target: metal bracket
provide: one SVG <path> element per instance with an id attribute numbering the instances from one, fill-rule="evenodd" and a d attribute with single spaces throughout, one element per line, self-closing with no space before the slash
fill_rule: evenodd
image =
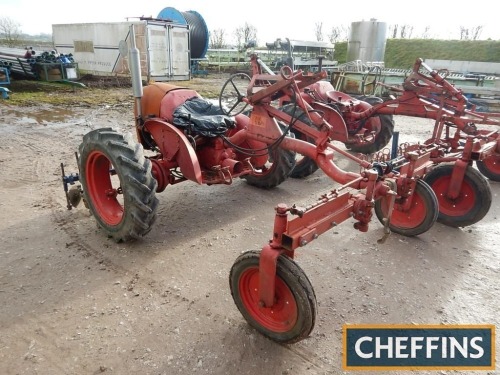
<path id="1" fill-rule="evenodd" d="M 79 174 L 77 173 L 73 173 L 67 176 L 65 175 L 64 166 L 62 162 L 60 166 L 61 166 L 62 180 L 64 189 L 67 203 L 67 210 L 71 210 L 72 208 L 77 206 L 80 200 L 76 198 L 76 194 L 72 193 L 71 197 L 69 192 L 68 185 L 73 185 L 76 183 L 75 182 L 79 181 Z M 81 188 L 77 188 L 79 192 L 82 192 Z"/>

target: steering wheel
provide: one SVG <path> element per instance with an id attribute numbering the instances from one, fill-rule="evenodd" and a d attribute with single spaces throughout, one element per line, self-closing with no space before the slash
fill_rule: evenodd
<path id="1" fill-rule="evenodd" d="M 243 112 L 249 104 L 243 100 L 246 96 L 247 89 L 251 79 L 250 76 L 244 73 L 237 73 L 230 76 L 230 78 L 223 84 L 219 97 L 219 105 L 223 113 L 228 116 L 234 116 Z"/>

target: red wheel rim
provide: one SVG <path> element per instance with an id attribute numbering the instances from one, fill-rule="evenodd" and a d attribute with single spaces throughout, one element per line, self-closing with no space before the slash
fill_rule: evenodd
<path id="1" fill-rule="evenodd" d="M 435 193 L 438 200 L 440 213 L 449 216 L 462 216 L 466 215 L 474 208 L 476 199 L 475 191 L 471 185 L 464 179 L 462 183 L 458 197 L 455 199 L 451 199 L 447 197 L 448 188 L 451 180 L 451 175 L 447 175 L 438 178 L 433 182 L 431 186 Z"/>
<path id="2" fill-rule="evenodd" d="M 500 156 L 495 155 L 491 155 L 493 156 L 488 157 L 483 160 L 482 161 L 483 165 L 490 171 L 496 174 L 500 174 Z"/>
<path id="3" fill-rule="evenodd" d="M 88 193 L 93 205 L 99 216 L 106 224 L 113 226 L 119 224 L 123 217 L 123 207 L 117 198 L 117 189 L 113 187 L 110 173 L 111 163 L 107 157 L 101 151 L 93 151 L 89 156 L 86 163 L 86 177 Z"/>
<path id="4" fill-rule="evenodd" d="M 246 270 L 242 274 L 239 281 L 239 293 L 243 304 L 250 315 L 261 326 L 271 331 L 280 333 L 290 331 L 295 325 L 297 321 L 297 307 L 294 295 L 284 281 L 280 278 L 276 276 L 275 289 L 275 304 L 271 307 L 261 307 L 259 303 L 259 270 L 257 266 Z"/>
<path id="5" fill-rule="evenodd" d="M 411 199 L 411 204 L 408 210 L 402 211 L 402 204 L 395 204 L 390 221 L 390 223 L 393 227 L 411 229 L 417 227 L 424 222 L 427 212 L 427 208 L 424 201 L 418 192 L 414 192 L 414 194 L 407 199 Z M 384 212 L 387 213 L 388 209 L 388 204 L 385 199 L 382 203 Z"/>

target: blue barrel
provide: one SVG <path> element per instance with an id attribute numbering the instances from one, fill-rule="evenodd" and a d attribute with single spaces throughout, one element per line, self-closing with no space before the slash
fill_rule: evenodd
<path id="1" fill-rule="evenodd" d="M 178 24 L 189 26 L 190 40 L 191 58 L 194 59 L 204 58 L 208 49 L 209 35 L 207 26 L 202 16 L 197 12 L 192 10 L 185 12 L 181 12 L 172 7 L 166 7 L 158 14 L 157 18 L 161 19 L 170 20 Z"/>

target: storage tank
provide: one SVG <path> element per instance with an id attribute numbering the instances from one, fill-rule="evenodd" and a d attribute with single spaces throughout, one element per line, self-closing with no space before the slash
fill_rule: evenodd
<path id="1" fill-rule="evenodd" d="M 387 27 L 387 23 L 378 21 L 374 18 L 369 21 L 352 22 L 351 27 L 347 50 L 347 61 L 361 60 L 363 62 L 383 62 L 385 54 Z"/>
<path id="2" fill-rule="evenodd" d="M 201 59 L 205 57 L 208 47 L 209 35 L 207 26 L 202 16 L 197 12 L 192 10 L 185 12 L 181 12 L 172 7 L 165 7 L 158 15 L 159 19 L 171 20 L 175 23 L 189 26 L 191 59 Z"/>

